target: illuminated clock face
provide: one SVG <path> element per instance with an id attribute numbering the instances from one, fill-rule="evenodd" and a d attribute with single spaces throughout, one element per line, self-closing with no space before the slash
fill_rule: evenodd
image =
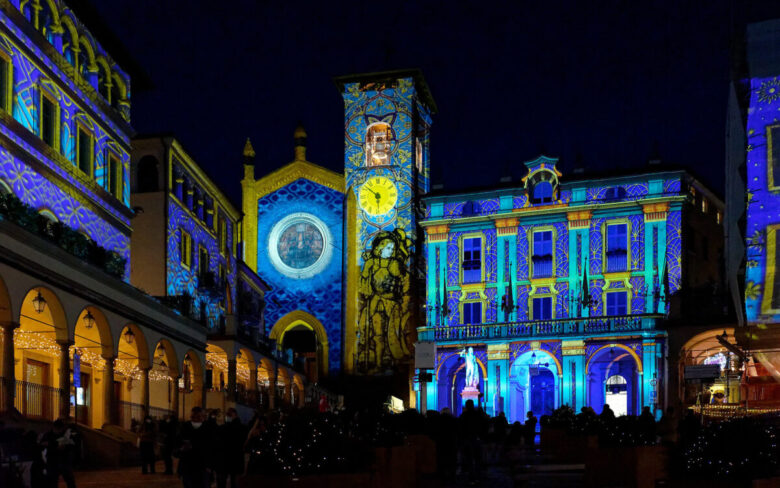
<path id="1" fill-rule="evenodd" d="M 367 180 L 360 189 L 359 194 L 359 202 L 362 209 L 370 215 L 380 215 L 385 214 L 391 210 L 395 205 L 397 200 L 398 194 L 397 188 L 392 180 L 386 177 L 380 176 L 376 176 Z"/>

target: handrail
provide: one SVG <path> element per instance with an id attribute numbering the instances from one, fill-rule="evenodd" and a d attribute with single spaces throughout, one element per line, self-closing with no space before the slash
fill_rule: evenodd
<path id="1" fill-rule="evenodd" d="M 588 334 L 610 332 L 624 332 L 653 329 L 657 320 L 663 318 L 663 314 L 636 314 L 632 315 L 588 317 L 516 322 L 485 324 L 471 324 L 451 326 L 423 327 L 418 328 L 418 337 L 420 341 L 479 339 L 527 337 L 538 337 Z"/>

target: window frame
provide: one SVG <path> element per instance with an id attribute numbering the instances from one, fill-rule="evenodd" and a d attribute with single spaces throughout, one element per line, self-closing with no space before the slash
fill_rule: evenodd
<path id="1" fill-rule="evenodd" d="M 38 120 L 39 138 L 47 145 L 56 152 L 60 153 L 60 127 L 61 123 L 60 116 L 60 107 L 55 95 L 51 93 L 43 85 L 39 85 L 39 109 Z M 44 114 L 43 104 L 44 99 L 53 106 L 52 125 L 52 140 L 50 145 L 44 138 L 43 123 Z"/>
<path id="2" fill-rule="evenodd" d="M 105 163 L 106 167 L 105 172 L 107 179 L 105 186 L 105 190 L 121 201 L 123 199 L 124 187 L 124 166 L 121 159 L 117 153 L 108 148 L 105 151 Z M 112 157 L 116 162 L 116 167 L 113 172 L 111 169 L 111 163 Z M 112 191 L 111 186 L 112 182 L 116 184 L 116 188 Z"/>
<path id="3" fill-rule="evenodd" d="M 766 125 L 765 130 L 766 130 L 767 148 L 766 158 L 767 186 L 768 190 L 773 191 L 780 190 L 780 181 L 775 181 L 774 166 L 772 154 L 774 145 L 772 134 L 772 129 L 774 128 L 778 129 L 780 134 L 780 124 L 776 123 Z M 778 162 L 778 167 L 780 167 L 780 162 Z M 780 175 L 778 175 L 778 179 L 780 180 Z"/>
<path id="4" fill-rule="evenodd" d="M 460 283 L 467 285 L 478 283 L 483 283 L 485 274 L 484 271 L 485 262 L 484 257 L 484 244 L 485 240 L 483 235 L 480 231 L 479 233 L 471 233 L 462 235 L 459 242 L 460 264 L 459 269 L 460 279 Z M 465 281 L 464 265 L 465 263 L 465 252 L 466 254 L 465 244 L 468 239 L 479 239 L 480 243 L 479 260 L 480 265 L 479 270 L 479 279 L 475 281 Z"/>
<path id="5" fill-rule="evenodd" d="M 603 222 L 601 230 L 602 234 L 602 261 L 601 266 L 602 270 L 602 274 L 626 273 L 631 272 L 633 264 L 632 261 L 632 226 L 630 220 L 627 218 L 610 219 Z M 608 245 L 608 227 L 616 225 L 621 225 L 626 224 L 626 269 L 621 271 L 607 271 L 607 254 L 609 250 Z"/>
<path id="6" fill-rule="evenodd" d="M 780 308 L 772 308 L 772 298 L 775 293 L 780 293 L 780 290 L 775 291 L 775 277 L 778 272 L 775 266 L 765 266 L 764 275 L 764 291 L 760 306 L 761 315 L 774 315 L 780 313 Z M 780 236 L 780 223 L 766 226 L 766 251 L 765 260 L 777 254 Z"/>
<path id="7" fill-rule="evenodd" d="M 616 289 L 605 291 L 604 296 L 604 316 L 625 316 L 630 314 L 630 310 L 631 298 L 629 293 L 627 289 Z M 625 297 L 625 313 L 610 313 L 610 307 L 609 300 L 610 296 L 621 296 Z M 621 306 L 620 304 L 614 304 L 610 306 L 614 308 Z"/>
<path id="8" fill-rule="evenodd" d="M 88 129 L 85 124 L 80 121 L 76 121 L 76 133 L 75 156 L 77 169 L 90 178 L 94 178 L 95 150 L 95 144 L 94 135 L 91 130 Z M 81 167 L 81 161 L 80 157 L 81 153 L 81 132 L 83 132 L 88 136 L 90 144 L 90 150 L 88 154 L 89 162 L 88 160 L 89 173 L 84 172 Z"/>
<path id="9" fill-rule="evenodd" d="M 191 270 L 192 262 L 192 240 L 191 235 L 187 231 L 180 227 L 179 231 L 180 235 L 179 240 L 180 264 L 186 269 Z"/>
<path id="10" fill-rule="evenodd" d="M 529 297 L 530 303 L 530 310 L 531 320 L 536 321 L 553 320 L 556 318 L 555 309 L 555 298 L 552 294 L 548 293 L 544 293 L 542 294 L 533 295 Z M 549 318 L 537 318 L 534 305 L 536 300 L 541 300 L 543 304 L 546 299 L 549 299 L 550 307 L 550 311 Z"/>
<path id="11" fill-rule="evenodd" d="M 0 101 L 0 109 L 11 115 L 13 114 L 13 91 L 14 93 L 13 73 L 14 73 L 12 56 L 5 52 L 4 50 L 0 49 L 0 59 L 7 63 L 7 72 L 5 76 L 7 86 L 4 92 L 0 89 L 0 97 L 3 97 Z"/>
<path id="12" fill-rule="evenodd" d="M 485 322 L 485 316 L 486 308 L 481 300 L 470 300 L 462 302 L 461 307 L 461 325 L 483 325 Z M 480 308 L 479 312 L 479 316 L 480 322 L 478 323 L 473 322 L 467 323 L 465 320 L 465 313 L 467 306 L 471 308 L 475 305 L 479 305 Z M 473 318 L 473 313 L 471 315 Z"/>
<path id="13" fill-rule="evenodd" d="M 210 261 L 211 257 L 209 251 L 203 244 L 198 244 L 198 266 L 197 273 L 199 278 L 203 276 L 210 271 Z M 204 254 L 206 258 L 204 266 L 203 259 Z"/>
<path id="14" fill-rule="evenodd" d="M 554 227 L 550 226 L 541 226 L 533 228 L 529 233 L 528 240 L 529 249 L 528 264 L 531 279 L 545 279 L 554 278 L 556 274 L 557 261 L 556 252 L 557 233 Z M 535 252 L 535 234 L 544 232 L 551 232 L 550 250 L 552 259 L 550 276 L 541 276 L 537 277 L 533 258 L 538 255 Z M 541 254 L 538 256 L 545 256 Z"/>

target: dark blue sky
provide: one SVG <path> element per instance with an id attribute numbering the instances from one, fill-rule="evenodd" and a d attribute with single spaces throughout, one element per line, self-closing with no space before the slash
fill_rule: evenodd
<path id="1" fill-rule="evenodd" d="M 560 157 L 564 178 L 579 161 L 590 171 L 643 166 L 657 147 L 662 160 L 690 167 L 718 192 L 722 192 L 726 103 L 729 75 L 729 45 L 734 23 L 780 15 L 780 1 L 631 1 L 448 2 L 326 1 L 310 2 L 241 0 L 206 2 L 187 0 L 92 0 L 101 16 L 152 81 L 153 88 L 133 93 L 133 125 L 139 133 L 172 131 L 237 205 L 240 201 L 241 152 L 245 138 L 250 136 L 258 155 L 257 171 L 260 176 L 292 160 L 292 132 L 300 120 L 309 134 L 308 160 L 341 172 L 343 165 L 343 104 L 331 78 L 343 74 L 403 68 L 422 68 L 440 112 L 433 120 L 431 144 L 433 178 L 451 189 L 491 184 L 507 171 L 522 176 L 522 162 L 543 153 Z"/>

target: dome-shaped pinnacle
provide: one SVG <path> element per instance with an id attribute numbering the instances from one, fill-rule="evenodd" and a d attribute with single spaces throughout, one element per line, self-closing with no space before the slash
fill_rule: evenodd
<path id="1" fill-rule="evenodd" d="M 254 150 L 249 137 L 247 137 L 243 152 L 245 163 L 249 164 L 255 158 L 256 154 Z"/>
<path id="2" fill-rule="evenodd" d="M 294 147 L 295 161 L 306 161 L 306 142 L 307 136 L 306 132 L 300 123 L 294 131 Z"/>

